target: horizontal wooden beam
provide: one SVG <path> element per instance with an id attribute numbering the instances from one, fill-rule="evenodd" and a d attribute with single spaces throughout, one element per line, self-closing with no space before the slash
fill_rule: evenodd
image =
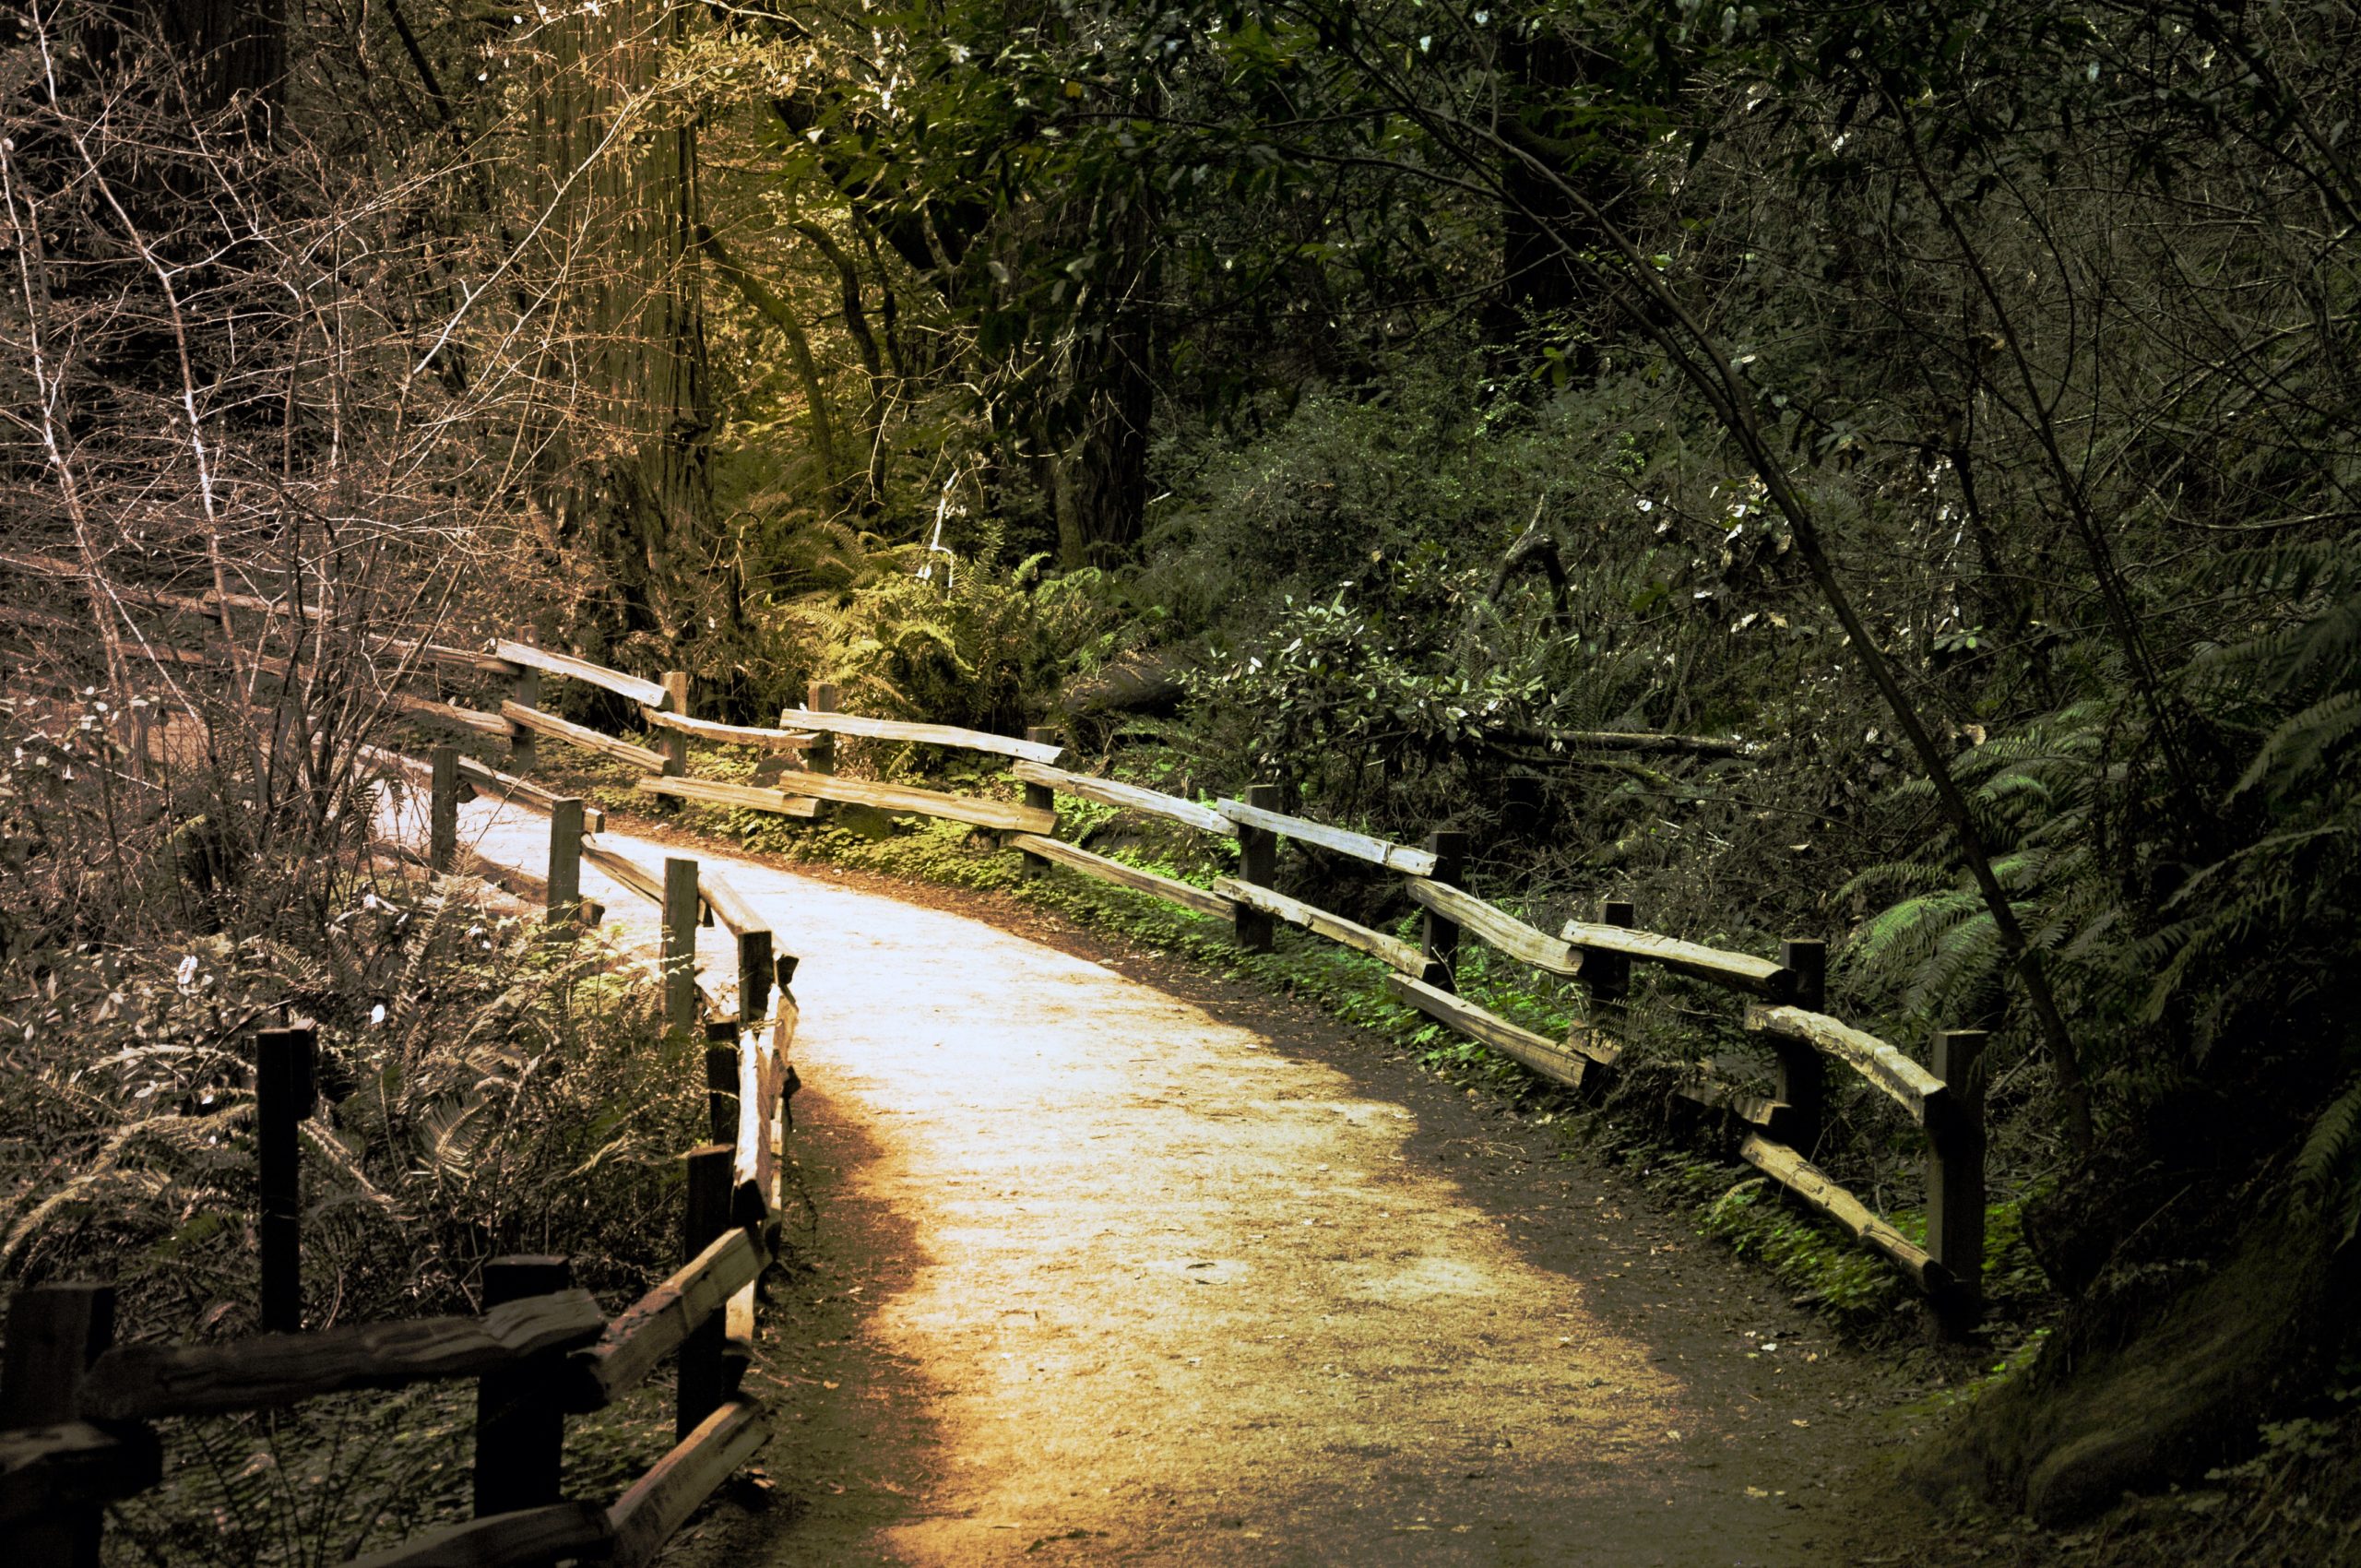
<path id="1" fill-rule="evenodd" d="M 1862 1242 L 1901 1267 L 1926 1294 L 1938 1295 L 1949 1288 L 1952 1278 L 1947 1270 L 1870 1210 L 1854 1194 L 1833 1182 L 1796 1150 L 1756 1133 L 1748 1136 L 1738 1150 L 1741 1158 L 1776 1181 Z"/>
<path id="2" fill-rule="evenodd" d="M 1848 1065 L 1901 1106 L 1921 1128 L 1941 1117 L 1950 1100 L 1949 1088 L 1929 1071 L 1889 1043 L 1829 1016 L 1792 1006 L 1752 1006 L 1748 1011 L 1746 1026 L 1750 1030 L 1801 1042 Z"/>
<path id="3" fill-rule="evenodd" d="M 1062 746 L 943 725 L 883 719 L 793 707 L 781 712 L 781 728 L 831 732 L 867 738 L 931 744 L 990 753 L 1042 763 L 1055 763 L 1064 754 Z"/>
<path id="4" fill-rule="evenodd" d="M 1674 1094 L 1705 1108 L 1724 1111 L 1783 1143 L 1795 1135 L 1794 1108 L 1785 1101 L 1747 1089 L 1721 1079 L 1701 1066 L 1691 1077 L 1675 1087 Z"/>
<path id="5" fill-rule="evenodd" d="M 1166 899 L 1201 914 L 1226 921 L 1234 918 L 1236 905 L 1231 899 L 1199 887 L 1105 857 L 1050 837 L 1024 833 L 1011 837 L 1009 845 L 1076 871 Z"/>
<path id="6" fill-rule="evenodd" d="M 582 858 L 598 868 L 613 881 L 661 907 L 664 901 L 662 875 L 647 869 L 626 855 L 607 846 L 586 832 L 581 840 Z M 709 926 L 715 921 L 710 902 L 700 899 L 699 925 Z"/>
<path id="7" fill-rule="evenodd" d="M 1216 878 L 1213 889 L 1219 896 L 1310 931 L 1340 944 L 1377 957 L 1397 971 L 1414 976 L 1426 974 L 1429 962 L 1420 947 L 1258 885 L 1228 877 Z"/>
<path id="8" fill-rule="evenodd" d="M 794 814 L 787 802 L 793 796 L 865 805 L 887 813 L 926 815 L 1007 831 L 1050 834 L 1055 826 L 1054 812 L 1014 803 L 815 773 L 789 773 L 769 789 L 679 778 L 648 778 L 635 782 L 640 791 L 714 803 Z"/>
<path id="9" fill-rule="evenodd" d="M 514 803 L 545 815 L 552 814 L 559 795 L 540 784 L 499 771 L 476 759 L 462 755 L 457 760 L 461 779 L 481 793 L 487 794 L 503 802 Z M 590 832 L 603 831 L 606 826 L 603 811 L 585 802 L 583 808 L 585 830 Z"/>
<path id="10" fill-rule="evenodd" d="M 1430 877 L 1438 865 L 1433 852 L 1401 845 L 1366 835 L 1224 799 L 1216 802 L 1216 810 L 1231 823 L 1262 828 L 1301 842 L 1316 844 L 1347 856 L 1375 863 L 1410 876 Z"/>
<path id="11" fill-rule="evenodd" d="M 1612 954 L 1652 963 L 1717 984 L 1782 1002 L 1793 994 L 1797 978 L 1795 972 L 1774 962 L 1655 933 L 1571 920 L 1561 929 L 1560 937 L 1576 948 Z"/>
<path id="12" fill-rule="evenodd" d="M 513 1565 L 543 1564 L 565 1559 L 605 1560 L 613 1551 L 615 1537 L 607 1508 L 593 1503 L 571 1502 L 492 1515 L 432 1531 L 380 1551 L 349 1562 L 344 1568 L 509 1568 Z"/>
<path id="13" fill-rule="evenodd" d="M 1511 957 L 1555 974 L 1572 977 L 1580 972 L 1580 956 L 1564 940 L 1554 938 L 1450 884 L 1417 878 L 1404 885 L 1413 901 L 1453 921 Z"/>
<path id="14" fill-rule="evenodd" d="M 80 1412 L 91 1420 L 124 1420 L 268 1408 L 352 1388 L 399 1386 L 424 1381 L 475 1376 L 538 1355 L 595 1342 L 607 1322 L 588 1291 L 566 1290 L 496 1306 L 480 1317 L 441 1317 L 341 1326 L 312 1333 L 263 1335 L 216 1345 L 130 1345 L 109 1352 L 95 1361 L 78 1395 Z"/>
<path id="15" fill-rule="evenodd" d="M 1539 1075 L 1569 1087 L 1580 1087 L 1592 1063 L 1584 1055 L 1531 1030 L 1524 1028 L 1448 992 L 1406 974 L 1388 974 L 1385 984 L 1397 1000 L 1512 1057 Z"/>
<path id="16" fill-rule="evenodd" d="M 1236 831 L 1230 820 L 1210 807 L 1128 783 L 1077 774 L 1038 763 L 1019 760 L 1009 771 L 1021 781 L 1044 786 L 1083 798 L 1176 821 L 1204 832 L 1230 837 Z"/>
<path id="17" fill-rule="evenodd" d="M 501 703 L 501 717 L 523 727 L 595 753 L 620 760 L 651 772 L 659 771 L 667 760 L 659 752 L 620 740 L 509 699 Z"/>
<path id="18" fill-rule="evenodd" d="M 641 1380 L 740 1289 L 757 1280 L 768 1260 L 765 1250 L 746 1229 L 733 1228 L 703 1250 L 698 1256 L 616 1316 L 596 1343 L 571 1355 L 559 1393 L 565 1408 L 578 1413 L 598 1409 Z"/>
<path id="19" fill-rule="evenodd" d="M 721 873 L 700 868 L 699 891 L 714 919 L 733 935 L 771 931 L 771 926 Z"/>
<path id="20" fill-rule="evenodd" d="M 742 1398 L 719 1406 L 612 1505 L 608 1515 L 615 1543 L 611 1559 L 618 1568 L 638 1568 L 653 1560 L 668 1538 L 718 1487 L 757 1452 L 768 1434 L 768 1423 L 755 1402 Z"/>
<path id="21" fill-rule="evenodd" d="M 636 677 L 572 656 L 514 641 L 497 640 L 494 650 L 497 657 L 512 664 L 600 686 L 647 707 L 664 708 L 670 699 L 661 683 Z"/>
<path id="22" fill-rule="evenodd" d="M 650 727 L 673 731 L 721 742 L 747 746 L 773 753 L 799 753 L 809 749 L 816 737 L 809 731 L 799 732 L 699 719 L 650 707 L 642 707 L 641 717 Z"/>
<path id="23" fill-rule="evenodd" d="M 509 726 L 499 715 L 397 691 L 386 693 L 387 700 L 398 710 L 411 717 L 450 725 L 490 736 L 504 737 L 509 733 Z"/>
<path id="24" fill-rule="evenodd" d="M 78 1421 L 0 1431 L 0 1525 L 27 1520 L 65 1509 L 95 1505 L 136 1494 L 160 1479 L 160 1446 L 152 1430 L 130 1425 L 104 1429 Z"/>

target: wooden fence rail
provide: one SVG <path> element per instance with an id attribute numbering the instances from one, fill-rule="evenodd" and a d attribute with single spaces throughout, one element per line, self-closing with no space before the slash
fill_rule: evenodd
<path id="1" fill-rule="evenodd" d="M 500 1258 L 486 1264 L 481 1314 L 354 1324 L 301 1333 L 298 1125 L 311 1111 L 314 1034 L 308 1027 L 262 1031 L 255 1045 L 264 1334 L 219 1344 L 113 1346 L 113 1289 L 82 1282 L 34 1287 L 11 1299 L 0 1382 L 0 1515 L 17 1568 L 85 1568 L 97 1561 L 104 1505 L 159 1483 L 162 1452 L 151 1421 L 270 1408 L 342 1392 L 459 1378 L 478 1381 L 473 1518 L 359 1560 L 370 1568 L 542 1563 L 567 1557 L 643 1564 L 768 1434 L 764 1409 L 737 1386 L 754 1329 L 754 1284 L 772 1260 L 780 1194 L 776 1152 L 795 1077 L 785 1058 L 798 1013 L 787 986 L 798 960 L 774 953 L 774 932 L 749 902 L 689 860 L 669 860 L 660 881 L 590 842 L 585 804 L 488 770 L 466 777 L 445 747 L 428 763 L 380 753 L 386 772 L 428 783 L 430 832 L 451 866 L 458 796 L 472 784 L 547 812 L 553 826 L 547 891 L 552 932 L 563 934 L 580 920 L 579 861 L 628 865 L 663 896 L 667 1024 L 687 1032 L 717 1006 L 694 982 L 696 931 L 718 911 L 737 945 L 739 1008 L 708 1027 L 730 1045 L 728 1137 L 685 1154 L 681 1269 L 610 1320 L 556 1257 Z M 602 1409 L 670 1356 L 678 1366 L 674 1447 L 611 1503 L 564 1500 L 560 1491 L 565 1417 Z"/>

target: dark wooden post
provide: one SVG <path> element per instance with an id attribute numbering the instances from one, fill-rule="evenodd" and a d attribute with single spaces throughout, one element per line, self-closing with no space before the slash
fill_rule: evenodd
<path id="1" fill-rule="evenodd" d="M 1821 1136 L 1824 1110 L 1824 1067 L 1817 1050 L 1806 1043 L 1774 1037 L 1776 1099 L 1790 1106 L 1789 1120 L 1796 1147 L 1809 1158 Z M 1825 1012 L 1826 944 L 1817 940 L 1792 940 L 1782 943 L 1781 964 L 1797 976 L 1792 1004 L 1808 1012 Z"/>
<path id="2" fill-rule="evenodd" d="M 582 909 L 580 888 L 581 841 L 585 827 L 585 803 L 580 798 L 559 798 L 552 803 L 546 901 L 546 924 L 552 929 L 570 934 L 577 928 Z"/>
<path id="3" fill-rule="evenodd" d="M 428 864 L 437 873 L 449 873 L 454 868 L 457 854 L 459 783 L 457 749 L 448 745 L 438 745 L 430 750 L 431 774 L 429 806 Z"/>
<path id="4" fill-rule="evenodd" d="M 1237 827 L 1240 849 L 1240 881 L 1269 888 L 1275 881 L 1277 836 L 1269 830 L 1240 825 Z M 1235 912 L 1234 935 L 1238 944 L 1251 952 L 1268 953 L 1274 949 L 1275 923 L 1272 916 L 1240 904 Z M 1276 812 L 1281 792 L 1276 785 L 1254 783 L 1245 790 L 1245 804 Z"/>
<path id="5" fill-rule="evenodd" d="M 299 1124 L 312 1111 L 314 1096 L 314 1031 L 308 1027 L 260 1031 L 256 1037 L 256 1128 L 260 1219 L 258 1229 L 261 1277 L 260 1326 L 267 1332 L 296 1332 L 302 1324 Z"/>
<path id="6" fill-rule="evenodd" d="M 1950 1030 L 1936 1034 L 1929 1069 L 1948 1088 L 1939 1113 L 1928 1121 L 1929 1150 L 1926 1178 L 1928 1254 L 1950 1274 L 1952 1283 L 1947 1299 L 1937 1301 L 1938 1316 L 1946 1332 L 1955 1336 L 1973 1331 L 1981 1314 L 1986 1202 L 1986 1076 L 1984 1054 L 1988 1037 L 1983 1030 Z"/>
<path id="7" fill-rule="evenodd" d="M 742 1027 L 739 1020 L 709 1020 L 706 1026 L 705 1077 L 707 1090 L 710 1134 L 715 1142 L 734 1144 L 738 1124 L 738 1051 L 736 1048 Z"/>
<path id="8" fill-rule="evenodd" d="M 1580 975 L 1590 997 L 1594 1025 L 1609 1030 L 1621 1029 L 1628 1022 L 1631 967 L 1629 956 L 1586 949 L 1581 957 Z M 1597 923 L 1627 930 L 1636 926 L 1636 908 L 1629 899 L 1603 899 Z"/>
<path id="9" fill-rule="evenodd" d="M 473 1505 L 477 1517 L 561 1503 L 564 1415 L 550 1394 L 552 1368 L 546 1357 L 541 1363 L 507 1367 L 486 1372 L 479 1381 L 473 1479 Z M 493 1259 L 485 1265 L 482 1301 L 485 1309 L 571 1288 L 573 1282 L 568 1259 L 547 1255 L 517 1255 Z"/>
<path id="10" fill-rule="evenodd" d="M 682 1239 L 682 1263 L 692 1261 L 730 1227 L 733 1150 L 730 1144 L 717 1143 L 694 1148 L 684 1157 L 687 1176 Z M 693 1329 L 678 1351 L 676 1435 L 684 1439 L 727 1396 L 725 1315 L 718 1310 Z"/>
<path id="11" fill-rule="evenodd" d="M 1454 972 L 1461 932 L 1459 924 L 1430 908 L 1424 911 L 1422 925 L 1423 950 L 1427 964 L 1426 982 L 1446 991 L 1455 991 Z M 1429 834 L 1424 847 L 1437 858 L 1431 880 L 1457 886 L 1463 882 L 1467 837 L 1460 830 L 1441 829 Z"/>
<path id="12" fill-rule="evenodd" d="M 833 775 L 836 772 L 837 755 L 836 737 L 828 731 L 814 731 L 812 742 L 803 755 L 803 767 L 813 774 Z M 808 684 L 806 707 L 813 712 L 834 712 L 837 710 L 839 693 L 835 683 L 813 682 Z M 813 822 L 825 824 L 837 815 L 833 802 L 814 802 Z"/>
<path id="13" fill-rule="evenodd" d="M 833 775 L 836 771 L 836 739 L 833 732 L 818 730 L 804 754 L 805 767 L 814 773 Z M 806 707 L 811 711 L 825 713 L 836 711 L 839 693 L 834 683 L 813 682 L 808 684 Z"/>
<path id="14" fill-rule="evenodd" d="M 0 1367 L 0 1430 L 49 1426 L 68 1422 L 77 1416 L 77 1391 L 90 1363 L 113 1344 L 114 1322 L 114 1288 L 104 1284 L 76 1282 L 42 1285 L 18 1291 L 11 1301 L 7 1317 L 5 1367 Z M 10 1526 L 6 1543 L 9 1560 L 19 1568 L 98 1568 L 103 1518 L 101 1509 L 92 1506 L 60 1511 Z"/>
<path id="15" fill-rule="evenodd" d="M 529 773 L 536 759 L 536 739 L 532 731 L 511 720 L 509 728 L 511 770 L 519 775 Z M 534 708 L 539 707 L 541 683 L 540 671 L 521 666 L 510 696 L 520 707 Z M 538 640 L 530 628 L 521 628 L 516 635 L 515 641 L 530 644 Z"/>
<path id="16" fill-rule="evenodd" d="M 697 1015 L 696 964 L 696 931 L 700 906 L 698 861 L 669 856 L 665 861 L 661 961 L 666 1026 L 687 1032 L 694 1028 Z"/>
<path id="17" fill-rule="evenodd" d="M 684 777 L 688 771 L 690 737 L 683 731 L 667 729 L 659 731 L 658 748 L 666 757 L 662 772 L 665 777 Z M 689 700 L 689 675 L 682 671 L 666 671 L 661 681 L 665 693 L 664 709 L 683 717 L 687 715 Z"/>
<path id="18" fill-rule="evenodd" d="M 1054 812 L 1055 795 L 1052 787 L 1026 782 L 1023 790 L 1023 803 L 1028 807 Z M 1023 851 L 1022 860 L 1025 875 L 1029 878 L 1040 876 L 1049 869 L 1050 863 L 1045 858 L 1029 851 Z M 1048 744 L 1057 743 L 1057 731 L 1044 727 L 1028 727 L 1026 731 L 1026 741 Z"/>
<path id="19" fill-rule="evenodd" d="M 773 966 L 773 932 L 766 929 L 743 932 L 737 936 L 739 1021 L 742 1028 L 752 1029 L 769 1015 Z"/>

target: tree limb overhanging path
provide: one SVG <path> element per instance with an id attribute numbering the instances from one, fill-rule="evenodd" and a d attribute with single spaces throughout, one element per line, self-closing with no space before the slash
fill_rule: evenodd
<path id="1" fill-rule="evenodd" d="M 1175 974 L 1163 988 L 976 920 L 700 849 L 800 956 L 796 1158 L 815 1206 L 805 1341 L 767 1347 L 754 1378 L 781 1427 L 764 1467 L 794 1507 L 722 1511 L 674 1559 L 749 1563 L 1060 1562 L 1797 1564 L 1844 1562 L 1862 1512 L 1844 1492 L 1864 1455 L 1891 1433 L 1896 1382 L 1785 1302 L 1770 1283 L 1659 1214 L 1628 1183 L 1555 1158 L 1549 1133 L 1416 1073 L 1306 1010 Z M 463 808 L 461 839 L 491 861 L 533 869 L 547 859 L 546 819 L 481 801 Z M 634 949 L 657 950 L 657 911 L 586 864 L 583 884 Z M 610 829 L 601 838 L 652 869 L 673 849 Z M 721 944 L 706 944 L 712 985 L 735 984 Z"/>

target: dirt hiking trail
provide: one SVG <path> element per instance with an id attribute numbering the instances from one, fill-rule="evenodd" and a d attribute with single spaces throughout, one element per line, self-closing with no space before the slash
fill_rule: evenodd
<path id="1" fill-rule="evenodd" d="M 809 1209 L 790 1216 L 804 1265 L 773 1293 L 786 1307 L 750 1383 L 777 1414 L 764 1491 L 742 1485 L 669 1559 L 715 1564 L 1087 1562 L 1784 1565 L 1853 1562 L 1863 1460 L 1894 1436 L 1899 1383 L 1623 1181 L 1555 1156 L 1549 1132 L 1470 1098 L 1312 1012 L 1065 932 L 1102 962 L 953 912 L 700 849 L 800 956 L 794 1158 Z M 491 859 L 537 871 L 547 858 L 543 818 L 480 802 L 463 812 L 460 839 Z M 585 864 L 584 885 L 633 945 L 655 952 L 657 911 Z M 614 830 L 601 839 L 658 869 L 666 847 Z M 716 983 L 731 984 L 726 943 L 705 941 Z"/>

